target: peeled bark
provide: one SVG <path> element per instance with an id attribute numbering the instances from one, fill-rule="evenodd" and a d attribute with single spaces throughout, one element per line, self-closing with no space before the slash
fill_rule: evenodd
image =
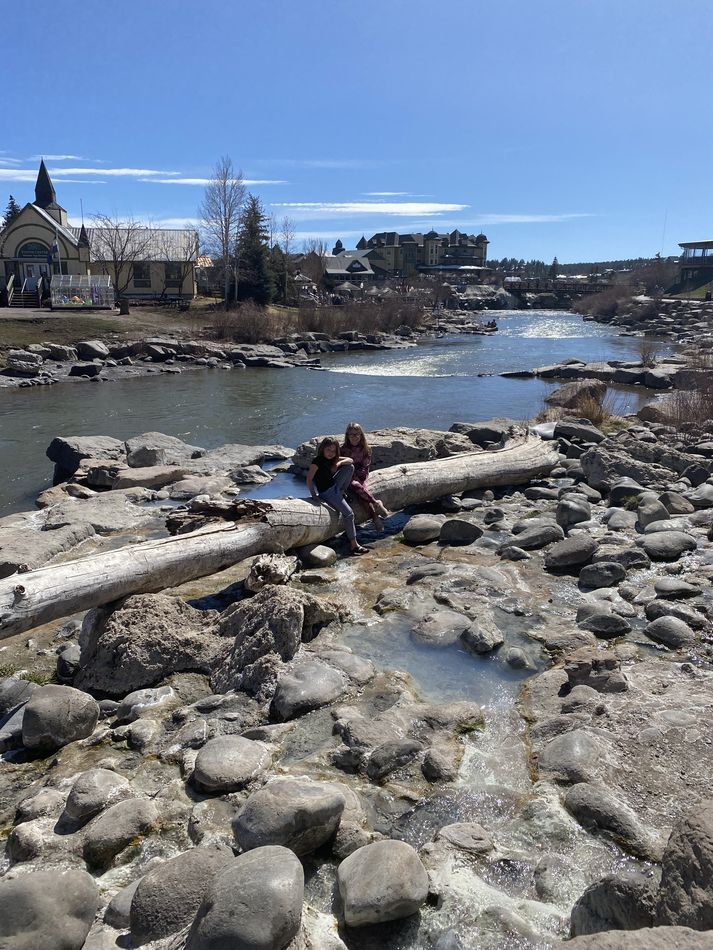
<path id="1" fill-rule="evenodd" d="M 326 505 L 303 499 L 249 500 L 236 502 L 231 515 L 238 523 L 215 524 L 173 538 L 149 541 L 0 579 L 0 639 L 32 628 L 48 621 L 111 602 L 134 593 L 154 592 L 215 573 L 250 556 L 321 542 L 344 530 L 340 516 Z M 550 472 L 559 459 L 555 445 L 532 438 L 522 438 L 497 451 L 464 454 L 440 460 L 395 466 L 371 474 L 369 488 L 389 509 L 398 510 L 446 495 L 481 488 L 524 483 Z M 368 520 L 368 514 L 355 505 L 356 521 Z"/>

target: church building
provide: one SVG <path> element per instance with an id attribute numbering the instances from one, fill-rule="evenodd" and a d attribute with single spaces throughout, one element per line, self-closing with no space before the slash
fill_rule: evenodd
<path id="1" fill-rule="evenodd" d="M 60 205 L 46 166 L 42 160 L 35 187 L 35 201 L 25 205 L 19 213 L 0 233 L 0 305 L 35 307 L 50 296 L 50 286 L 53 275 L 74 275 L 84 278 L 108 276 L 117 296 L 133 299 L 191 299 L 196 293 L 195 268 L 198 251 L 198 233 L 192 230 L 164 229 L 139 226 L 122 228 L 118 223 L 109 227 L 76 227 L 69 224 L 66 210 Z"/>

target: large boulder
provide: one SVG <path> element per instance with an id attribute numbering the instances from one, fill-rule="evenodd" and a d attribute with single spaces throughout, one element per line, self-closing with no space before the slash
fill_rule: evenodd
<path id="1" fill-rule="evenodd" d="M 673 530 L 674 531 L 658 531 L 644 536 L 642 544 L 645 552 L 651 560 L 668 562 L 678 560 L 683 553 L 696 550 L 697 544 L 696 538 L 686 532 Z"/>
<path id="2" fill-rule="evenodd" d="M 233 860 L 233 852 L 227 847 L 207 846 L 193 848 L 155 867 L 141 878 L 134 892 L 130 907 L 130 929 L 134 943 L 140 944 L 160 939 L 178 931 L 190 924 L 199 908 L 208 887 L 218 871 Z"/>
<path id="3" fill-rule="evenodd" d="M 12 879 L 0 878 L 0 946 L 5 950 L 81 950 L 93 922 L 99 903 L 98 889 L 92 877 L 83 870 L 70 870 L 63 873 L 52 870 L 31 872 Z"/>
<path id="4" fill-rule="evenodd" d="M 713 800 L 708 800 L 692 808 L 674 827 L 663 854 L 661 882 L 658 897 L 658 923 L 687 926 L 700 931 L 713 930 Z"/>
<path id="5" fill-rule="evenodd" d="M 78 687 L 100 691 L 114 697 L 124 696 L 131 691 L 152 685 L 170 674 L 183 671 L 210 672 L 216 659 L 225 644 L 214 631 L 215 615 L 191 607 L 178 598 L 162 594 L 140 594 L 129 597 L 120 608 L 107 615 L 104 611 L 91 611 L 85 620 L 81 640 L 82 652 L 79 671 L 74 682 Z"/>
<path id="6" fill-rule="evenodd" d="M 220 617 L 216 629 L 221 636 L 229 640 L 214 668 L 211 683 L 216 692 L 225 692 L 242 687 L 244 680 L 249 680 L 250 668 L 271 656 L 278 663 L 292 660 L 302 641 L 308 642 L 314 638 L 322 627 L 340 617 L 340 609 L 330 602 L 288 587 L 271 585 L 265 587 L 253 597 L 228 607 Z"/>
<path id="7" fill-rule="evenodd" d="M 245 851 L 269 845 L 281 845 L 301 856 L 310 853 L 330 841 L 338 828 L 345 805 L 345 798 L 337 785 L 305 779 L 276 779 L 252 794 L 232 823 L 234 835 L 241 849 Z"/>
<path id="8" fill-rule="evenodd" d="M 587 443 L 598 443 L 604 441 L 605 435 L 591 423 L 588 419 L 564 418 L 556 422 L 554 432 L 554 439 L 564 438 L 568 440 L 574 440 Z"/>
<path id="9" fill-rule="evenodd" d="M 199 457 L 203 454 L 204 449 L 188 444 L 177 438 L 157 432 L 148 432 L 128 439 L 125 444 L 127 461 L 129 466 L 133 468 L 141 468 L 181 463 L 191 459 Z"/>
<path id="10" fill-rule="evenodd" d="M 105 459 L 115 461 L 126 461 L 126 451 L 124 443 L 117 439 L 101 436 L 86 436 L 84 437 L 57 437 L 53 439 L 46 451 L 47 457 L 56 464 L 58 470 L 64 478 L 68 478 L 76 472 L 82 460 L 86 458 L 95 459 Z"/>
<path id="11" fill-rule="evenodd" d="M 93 732 L 99 717 L 99 707 L 96 701 L 86 693 L 68 686 L 58 685 L 47 685 L 34 692 L 24 709 L 24 715 L 22 729 L 22 741 L 26 749 L 41 754 L 49 754 L 73 741 L 87 737 Z"/>
<path id="12" fill-rule="evenodd" d="M 400 464 L 425 461 L 449 457 L 462 453 L 476 451 L 473 442 L 465 435 L 454 432 L 446 432 L 426 429 L 394 428 L 374 431 L 367 434 L 372 454 L 372 468 L 377 469 Z M 297 449 L 294 456 L 294 463 L 297 468 L 306 470 L 316 454 L 317 447 L 324 436 L 319 436 L 301 444 Z M 337 433 L 333 436 L 343 441 L 343 434 Z"/>
<path id="13" fill-rule="evenodd" d="M 366 845 L 353 852 L 339 865 L 337 875 L 346 926 L 360 926 L 383 923 L 407 917 L 417 912 L 426 899 L 428 892 L 428 875 L 415 850 L 406 842 L 395 840 L 385 840 Z"/>
<path id="14" fill-rule="evenodd" d="M 184 950 L 283 950 L 297 936 L 300 926 L 304 893 L 304 872 L 296 854 L 283 847 L 276 846 L 257 849 L 238 856 L 220 870 L 209 885 L 189 932 Z"/>
<path id="15" fill-rule="evenodd" d="M 674 616 L 661 616 L 646 625 L 643 632 L 651 639 L 672 649 L 692 646 L 696 640 L 696 635 L 686 622 Z"/>
<path id="16" fill-rule="evenodd" d="M 407 543 L 414 544 L 422 544 L 437 540 L 440 536 L 445 520 L 443 515 L 416 514 L 410 518 L 404 527 L 403 532 L 404 539 Z"/>
<path id="17" fill-rule="evenodd" d="M 584 782 L 572 786 L 567 793 L 564 804 L 567 809 L 586 830 L 607 832 L 616 842 L 632 854 L 643 859 L 657 859 L 660 855 L 660 849 L 648 829 L 644 827 L 638 817 L 632 809 L 613 795 L 607 788 Z"/>

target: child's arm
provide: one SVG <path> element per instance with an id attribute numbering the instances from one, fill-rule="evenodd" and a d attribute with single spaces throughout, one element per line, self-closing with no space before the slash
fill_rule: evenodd
<path id="1" fill-rule="evenodd" d="M 352 459 L 348 457 L 340 457 L 338 461 L 336 462 L 335 469 L 349 464 L 354 464 Z"/>
<path id="2" fill-rule="evenodd" d="M 315 464 L 311 464 L 306 478 L 306 483 L 312 498 L 316 500 L 319 496 L 317 489 L 313 482 L 314 477 L 317 471 L 317 467 Z"/>

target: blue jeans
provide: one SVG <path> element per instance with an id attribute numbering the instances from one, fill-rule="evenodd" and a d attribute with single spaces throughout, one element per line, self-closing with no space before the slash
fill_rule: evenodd
<path id="1" fill-rule="evenodd" d="M 337 511 L 342 517 L 345 523 L 345 528 L 347 536 L 350 541 L 356 540 L 355 519 L 353 511 L 345 499 L 344 496 L 354 476 L 354 466 L 350 464 L 338 468 L 331 487 L 318 495 L 319 500 L 324 502 Z"/>

